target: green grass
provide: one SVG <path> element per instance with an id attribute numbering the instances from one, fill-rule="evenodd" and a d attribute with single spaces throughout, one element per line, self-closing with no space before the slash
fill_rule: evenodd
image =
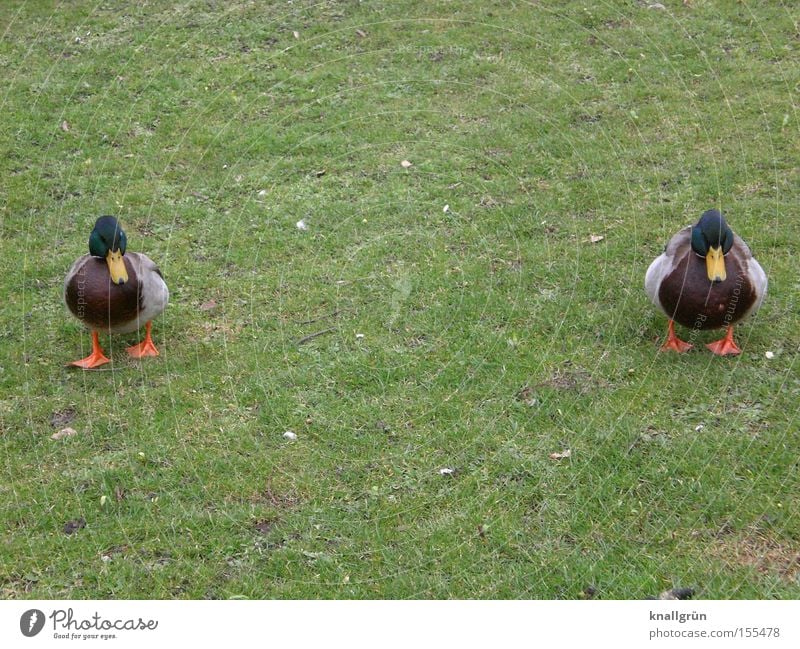
<path id="1" fill-rule="evenodd" d="M 145 3 L 5 2 L 0 5 L 0 108 L 0 340 L 0 594 L 7 598 L 577 598 L 591 585 L 601 598 L 643 598 L 673 586 L 691 586 L 703 598 L 800 598 L 798 488 L 798 238 L 798 26 L 788 3 L 665 2 L 668 11 L 649 9 L 646 2 L 154 2 Z M 656 353 L 667 324 L 643 294 L 644 271 L 672 233 L 714 205 L 723 208 L 770 275 L 770 294 L 758 317 L 737 331 L 744 355 L 724 360 L 700 351 L 680 357 Z M 63 364 L 86 354 L 89 338 L 60 302 L 63 277 L 101 213 L 116 213 L 128 232 L 129 247 L 158 261 L 172 291 L 172 303 L 153 328 L 162 356 L 138 364 L 123 354 L 135 335 L 103 341 L 115 360 L 109 371 L 70 371 Z M 54 442 L 52 416 L 68 411 L 78 435 Z M 87 526 L 67 536 L 64 524 L 81 517 Z M 335 329 L 298 346 L 299 338 L 331 328 Z M 548 458 L 568 447 L 570 459 Z"/>

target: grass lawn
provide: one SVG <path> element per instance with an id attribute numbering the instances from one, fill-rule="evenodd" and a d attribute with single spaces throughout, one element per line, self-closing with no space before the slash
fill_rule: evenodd
<path id="1" fill-rule="evenodd" d="M 250 1 L 49 2 L 32 0 L 0 3 L 0 146 L 0 596 L 7 598 L 541 598 L 645 598 L 674 586 L 693 587 L 701 598 L 800 598 L 798 247 L 800 183 L 797 96 L 800 81 L 798 15 L 791 3 L 664 0 L 664 11 L 637 0 L 596 2 Z M 721 360 L 703 349 L 683 356 L 657 353 L 667 325 L 642 290 L 645 270 L 673 233 L 711 207 L 721 207 L 770 275 L 769 295 L 759 316 L 736 331 L 743 355 Z M 62 278 L 87 241 L 97 215 L 117 214 L 133 249 L 157 260 L 171 289 L 171 304 L 152 330 L 162 357 L 132 362 L 123 351 L 136 335 L 102 339 L 115 362 L 92 372 L 63 367 L 88 352 L 90 338 L 61 303 Z M 66 425 L 79 434 L 55 442 L 50 435 Z"/>

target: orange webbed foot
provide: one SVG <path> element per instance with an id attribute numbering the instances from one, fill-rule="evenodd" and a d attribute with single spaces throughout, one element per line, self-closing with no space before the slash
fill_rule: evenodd
<path id="1" fill-rule="evenodd" d="M 110 362 L 110 359 L 105 356 L 99 343 L 99 337 L 97 331 L 92 331 L 92 351 L 90 355 L 82 359 L 69 363 L 70 366 L 75 366 L 84 369 L 90 369 L 95 368 Z"/>
<path id="2" fill-rule="evenodd" d="M 150 357 L 159 356 L 160 354 L 153 342 L 151 336 L 151 322 L 147 322 L 145 339 L 136 345 L 127 348 L 127 351 L 130 356 L 137 359 L 150 356 Z"/>
<path id="3" fill-rule="evenodd" d="M 733 338 L 733 326 L 729 326 L 726 333 L 725 337 L 717 341 L 707 344 L 706 347 L 715 354 L 720 356 L 731 355 L 737 355 L 741 353 L 741 349 L 736 344 Z"/>
<path id="4" fill-rule="evenodd" d="M 668 327 L 668 336 L 666 342 L 661 346 L 660 351 L 674 351 L 680 353 L 685 353 L 692 349 L 693 345 L 679 339 L 676 335 L 674 329 L 674 321 L 670 320 Z"/>

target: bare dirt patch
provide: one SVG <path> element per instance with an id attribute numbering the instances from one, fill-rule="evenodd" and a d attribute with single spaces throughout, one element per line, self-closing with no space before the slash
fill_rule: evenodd
<path id="1" fill-rule="evenodd" d="M 747 531 L 742 535 L 726 535 L 715 542 L 711 549 L 712 555 L 732 565 L 754 568 L 761 574 L 776 574 L 788 581 L 794 581 L 800 573 L 800 544 L 792 541 L 780 540 L 767 536 L 762 532 L 752 529 Z"/>

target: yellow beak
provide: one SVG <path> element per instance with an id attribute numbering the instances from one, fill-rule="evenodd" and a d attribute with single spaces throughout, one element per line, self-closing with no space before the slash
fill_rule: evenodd
<path id="1" fill-rule="evenodd" d="M 720 282 L 725 281 L 726 277 L 725 261 L 721 247 L 711 247 L 706 256 L 707 273 L 710 281 L 715 282 Z"/>
<path id="2" fill-rule="evenodd" d="M 115 251 L 109 251 L 106 258 L 111 277 L 113 283 L 121 285 L 128 281 L 128 276 L 122 254 L 119 250 Z"/>

